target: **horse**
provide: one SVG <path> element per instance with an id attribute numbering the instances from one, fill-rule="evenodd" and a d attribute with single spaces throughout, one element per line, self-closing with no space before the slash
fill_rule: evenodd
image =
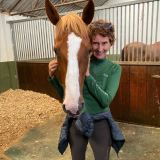
<path id="1" fill-rule="evenodd" d="M 130 43 L 124 46 L 123 50 L 122 48 L 121 56 L 121 60 L 124 61 L 159 61 L 160 59 L 160 42 L 156 42 L 153 44 L 148 45 L 141 42 L 133 42 L 131 43 Z"/>
<path id="2" fill-rule="evenodd" d="M 55 76 L 59 81 L 59 82 L 63 88 L 64 92 L 63 107 L 66 112 L 72 115 L 78 115 L 83 106 L 84 102 L 83 97 L 83 88 L 86 70 L 87 70 L 91 46 L 89 37 L 88 32 L 88 26 L 91 22 L 94 16 L 94 5 L 93 0 L 89 0 L 84 9 L 81 17 L 75 13 L 70 13 L 61 17 L 60 16 L 54 6 L 49 0 L 45 0 L 45 5 L 46 13 L 48 17 L 51 22 L 55 27 L 54 36 L 54 48 L 58 63 L 58 67 L 56 71 Z"/>
<path id="3" fill-rule="evenodd" d="M 146 60 L 154 61 L 158 62 L 156 61 L 160 61 L 160 41 L 158 42 L 156 42 L 153 44 L 148 45 L 146 49 Z"/>
<path id="4" fill-rule="evenodd" d="M 121 56 L 121 60 L 124 61 L 142 61 L 140 60 L 144 61 L 145 60 L 146 46 L 144 43 L 140 42 L 133 42 L 131 43 L 130 43 L 124 46 L 123 50 L 122 48 Z"/>

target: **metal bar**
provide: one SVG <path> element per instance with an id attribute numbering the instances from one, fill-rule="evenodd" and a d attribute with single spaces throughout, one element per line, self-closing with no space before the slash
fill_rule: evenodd
<path id="1" fill-rule="evenodd" d="M 46 41 L 46 52 L 45 56 L 46 54 L 45 58 L 48 58 L 49 50 L 49 40 L 48 29 L 47 20 L 45 20 L 44 24 L 45 22 L 45 34 L 46 38 L 45 36 L 46 40 L 45 43 Z"/>
<path id="2" fill-rule="evenodd" d="M 111 13 L 111 8 L 109 8 L 109 15 L 108 13 L 109 17 L 109 22 L 111 18 L 111 14 L 110 11 Z M 109 56 L 111 51 L 112 50 L 109 50 Z"/>
<path id="3" fill-rule="evenodd" d="M 16 34 L 17 36 L 17 40 L 16 44 L 17 42 L 18 54 L 18 59 L 19 61 L 22 57 L 20 56 L 22 56 L 21 51 L 21 43 L 19 42 L 21 42 L 20 38 L 21 40 L 20 36 L 21 37 L 20 33 L 20 29 L 18 28 L 20 28 L 20 24 L 18 25 L 19 24 L 15 25 L 17 26 Z"/>
<path id="4" fill-rule="evenodd" d="M 154 6 L 152 2 L 152 10 L 151 15 L 152 13 L 151 20 L 151 33 L 153 33 L 153 22 L 154 10 Z M 150 44 L 151 43 L 152 45 L 152 40 L 153 36 L 152 35 L 154 34 L 151 34 Z"/>
<path id="5" fill-rule="evenodd" d="M 134 39 L 135 35 L 134 37 L 135 33 L 135 5 L 133 5 L 133 40 L 132 40 L 134 43 Z M 131 49 L 131 56 L 132 54 L 131 59 L 132 57 L 131 61 L 134 61 L 134 57 L 135 51 L 133 46 Z"/>
<path id="6" fill-rule="evenodd" d="M 22 42 L 22 47 L 24 51 L 23 53 L 22 51 L 22 55 L 21 60 L 28 60 L 28 55 L 30 48 L 28 44 L 28 38 L 29 40 L 27 31 L 29 30 L 27 24 L 28 26 L 28 22 L 24 23 L 22 23 L 21 26 L 21 32 L 23 33 L 20 33 L 24 35 L 22 35 L 23 43 L 22 41 L 18 42 L 21 44 Z"/>
<path id="7" fill-rule="evenodd" d="M 34 48 L 35 46 L 34 57 L 35 55 L 34 59 L 37 59 L 39 53 L 39 49 L 38 44 L 39 44 L 38 37 L 37 28 L 37 24 L 38 20 L 34 21 L 33 20 L 34 28 L 33 26 L 34 38 Z"/>
<path id="8" fill-rule="evenodd" d="M 16 15 L 27 13 L 35 12 L 36 11 L 45 10 L 45 7 L 40 8 L 36 9 L 35 9 L 22 12 L 12 13 L 10 13 L 11 16 Z M 58 7 L 68 5 L 76 3 L 86 2 L 86 0 L 76 0 L 78 1 L 69 2 L 61 4 L 56 4 L 53 6 Z"/>
<path id="9" fill-rule="evenodd" d="M 18 44 L 19 40 L 18 42 L 19 38 L 19 34 L 17 34 L 18 32 L 18 25 L 16 24 L 14 24 L 14 28 L 15 38 L 16 42 L 15 43 L 17 50 L 17 57 L 16 61 L 18 61 L 20 56 L 20 51 L 19 42 Z"/>
<path id="10" fill-rule="evenodd" d="M 16 43 L 15 45 L 16 42 L 15 37 L 14 26 L 15 25 L 11 24 L 11 30 L 12 40 L 13 46 L 14 56 L 14 60 L 17 60 L 17 54 Z"/>
<path id="11" fill-rule="evenodd" d="M 139 42 L 139 37 L 138 39 L 139 35 L 139 12 L 140 8 L 138 3 L 138 9 L 137 13 L 138 11 L 137 16 L 137 42 Z M 139 56 L 138 58 L 139 54 L 138 56 L 139 53 L 137 52 L 139 52 L 137 47 L 136 54 L 136 61 L 138 61 Z"/>
<path id="12" fill-rule="evenodd" d="M 134 31 L 135 27 L 135 5 L 133 5 L 133 37 L 132 41 L 134 42 L 134 41 L 135 29 Z"/>
<path id="13" fill-rule="evenodd" d="M 50 36 L 51 46 L 51 51 L 50 56 L 51 58 L 55 57 L 54 46 L 54 25 L 53 27 L 51 23 L 49 23 L 50 25 L 50 34 L 51 32 Z"/>
<path id="14" fill-rule="evenodd" d="M 106 22 L 106 9 L 104 9 L 104 19 Z"/>
<path id="15" fill-rule="evenodd" d="M 29 37 L 30 41 L 29 39 L 31 49 L 30 50 L 29 59 L 34 59 L 34 41 L 33 28 L 34 28 L 33 25 L 33 21 L 30 21 L 29 26 L 29 32 L 30 30 L 29 35 Z"/>
<path id="16" fill-rule="evenodd" d="M 141 32 L 141 42 L 143 42 L 143 35 L 144 21 L 144 2 L 142 5 L 142 19 Z M 144 59 L 143 58 L 144 54 L 143 56 L 143 50 L 142 49 L 144 48 L 141 48 L 141 55 L 140 56 L 142 57 L 140 57 L 143 62 Z"/>
<path id="17" fill-rule="evenodd" d="M 44 20 L 43 19 L 41 20 L 42 26 L 42 38 L 43 50 L 43 54 L 42 59 L 45 58 L 46 51 L 46 47 L 45 42 L 46 42 L 45 37 L 45 33 L 46 35 L 44 28 Z"/>
<path id="18" fill-rule="evenodd" d="M 41 47 L 40 49 L 41 45 L 40 38 L 40 30 L 39 26 L 40 28 L 39 22 L 40 24 L 40 20 L 38 20 L 36 24 L 36 26 L 37 24 L 36 29 L 37 27 L 39 32 L 37 32 L 37 43 L 38 41 L 37 45 L 38 49 L 38 54 L 37 58 L 41 59 L 40 58 Z"/>
<path id="19" fill-rule="evenodd" d="M 147 3 L 147 15 L 146 19 L 147 17 L 146 22 L 146 43 L 147 45 L 148 37 L 147 35 L 149 34 L 147 34 L 148 32 L 148 25 L 149 11 L 149 3 Z M 145 54 L 145 62 L 147 59 L 147 54 Z M 148 53 L 148 49 L 146 44 L 146 50 Z"/>
<path id="20" fill-rule="evenodd" d="M 130 7 L 131 9 L 131 7 L 129 4 L 129 29 L 128 34 L 129 32 L 128 37 L 128 41 L 130 44 L 130 29 L 131 17 L 130 19 L 131 15 L 130 11 L 131 12 Z"/>
<path id="21" fill-rule="evenodd" d="M 35 0 L 35 2 L 32 8 L 35 9 L 37 7 L 39 0 Z"/>
<path id="22" fill-rule="evenodd" d="M 24 49 L 23 56 L 24 58 L 27 53 L 28 53 L 29 49 L 28 47 L 27 49 L 27 36 L 28 38 L 27 34 L 24 33 L 26 32 L 28 28 L 26 28 L 26 25 L 28 22 L 24 23 L 22 23 L 22 28 L 21 32 L 23 33 L 23 51 Z M 22 42 L 20 42 L 18 43 L 22 43 Z"/>
<path id="23" fill-rule="evenodd" d="M 142 29 L 141 34 L 141 42 L 143 42 L 143 33 L 144 21 L 144 2 L 142 5 L 142 26 L 141 31 Z"/>
<path id="24" fill-rule="evenodd" d="M 157 42 L 157 38 L 158 28 L 158 24 L 159 18 L 158 17 L 159 13 L 159 9 L 160 1 L 157 1 L 157 8 L 156 21 L 156 30 L 155 34 L 156 32 L 155 38 L 155 42 Z M 159 4 L 158 5 L 158 3 L 159 3 Z"/>
<path id="25" fill-rule="evenodd" d="M 36 21 L 31 21 L 32 25 L 32 38 L 33 36 L 32 40 L 33 46 L 32 54 L 33 52 L 32 57 L 33 55 L 32 59 L 36 59 L 37 55 L 36 57 L 37 52 L 37 48 L 36 41 L 37 40 L 36 33 L 37 28 L 36 27 Z"/>
<path id="26" fill-rule="evenodd" d="M 45 45 L 46 43 L 46 33 L 45 26 L 45 22 L 46 21 L 42 20 L 42 28 L 43 42 L 43 48 L 44 50 L 42 59 L 43 58 L 47 58 L 45 56 L 47 53 L 47 45 Z"/>
<path id="27" fill-rule="evenodd" d="M 33 51 L 33 59 L 36 59 L 37 57 L 38 50 L 37 39 L 37 29 L 36 25 L 37 21 L 32 21 L 32 33 L 33 39 L 32 37 L 33 41 L 33 48 L 34 46 Z"/>
<path id="28" fill-rule="evenodd" d="M 139 37 L 138 39 L 139 35 L 139 18 L 140 14 L 139 13 L 140 7 L 138 3 L 138 9 L 137 13 L 138 11 L 137 16 L 137 42 L 139 41 Z"/>
<path id="29" fill-rule="evenodd" d="M 41 49 L 40 50 L 41 54 L 40 52 L 40 59 L 42 59 L 43 55 L 43 48 L 44 50 L 43 45 L 43 40 L 42 33 L 42 29 L 41 24 L 42 26 L 41 21 L 40 19 L 39 23 L 40 33 L 39 31 L 40 35 L 41 44 L 40 47 Z"/>
<path id="30" fill-rule="evenodd" d="M 32 21 L 29 21 L 27 24 L 27 29 L 28 33 L 27 31 L 28 39 L 27 38 L 28 46 L 29 47 L 26 53 L 26 56 L 28 60 L 32 59 L 32 54 L 33 46 L 32 42 L 33 40 L 31 34 L 32 27 L 31 24 Z"/>
<path id="31" fill-rule="evenodd" d="M 124 15 L 125 13 L 124 18 L 124 24 L 125 22 L 124 27 L 124 46 L 126 43 L 126 22 L 127 24 L 126 17 L 126 6 L 124 6 Z"/>
<path id="32" fill-rule="evenodd" d="M 110 11 L 112 11 L 112 22 L 114 26 L 114 8 Z M 114 44 L 112 47 L 112 54 L 114 54 Z"/>
<path id="33" fill-rule="evenodd" d="M 130 38 L 131 36 L 130 37 L 131 31 L 130 33 L 131 28 L 130 30 L 131 22 L 131 5 L 129 5 L 129 22 L 128 35 L 128 43 L 130 43 Z M 128 59 L 130 59 L 130 55 L 129 53 Z"/>
<path id="34" fill-rule="evenodd" d="M 118 34 L 119 36 L 118 31 L 118 8 L 116 8 L 116 17 L 117 15 L 116 24 L 117 24 L 116 27 L 117 38 L 115 39 L 118 39 Z M 115 42 L 117 42 L 116 48 L 116 52 L 118 55 L 118 41 Z"/>
<path id="35" fill-rule="evenodd" d="M 122 7 L 120 7 L 120 33 L 122 33 Z M 122 48 L 122 36 L 120 36 L 120 48 Z"/>

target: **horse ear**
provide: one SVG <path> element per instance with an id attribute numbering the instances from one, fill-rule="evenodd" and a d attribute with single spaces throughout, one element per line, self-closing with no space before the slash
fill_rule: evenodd
<path id="1" fill-rule="evenodd" d="M 49 19 L 52 23 L 52 24 L 56 25 L 60 19 L 60 17 L 56 9 L 52 4 L 50 1 L 51 0 L 45 0 L 45 6 L 47 15 Z"/>
<path id="2" fill-rule="evenodd" d="M 90 24 L 94 16 L 94 5 L 93 0 L 88 0 L 88 3 L 83 10 L 82 17 L 82 19 L 87 25 Z"/>

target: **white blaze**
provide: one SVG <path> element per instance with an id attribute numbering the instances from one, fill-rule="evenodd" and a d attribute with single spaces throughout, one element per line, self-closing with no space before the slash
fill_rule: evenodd
<path id="1" fill-rule="evenodd" d="M 78 52 L 80 48 L 81 42 L 82 41 L 80 37 L 76 36 L 74 33 L 70 33 L 68 37 L 68 63 L 66 77 L 65 83 L 66 87 L 65 92 L 65 98 L 63 104 L 65 104 L 65 108 L 73 113 L 76 113 L 78 109 L 78 103 L 80 95 L 79 78 L 79 74 L 78 57 Z"/>

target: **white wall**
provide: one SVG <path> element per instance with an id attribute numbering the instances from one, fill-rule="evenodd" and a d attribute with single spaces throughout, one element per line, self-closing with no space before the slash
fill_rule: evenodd
<path id="1" fill-rule="evenodd" d="M 11 34 L 10 25 L 6 22 L 10 20 L 15 20 L 24 18 L 25 17 L 17 16 L 11 16 L 13 17 L 3 14 L 0 13 L 0 62 L 11 61 L 15 60 L 14 59 L 13 49 L 12 42 Z"/>

